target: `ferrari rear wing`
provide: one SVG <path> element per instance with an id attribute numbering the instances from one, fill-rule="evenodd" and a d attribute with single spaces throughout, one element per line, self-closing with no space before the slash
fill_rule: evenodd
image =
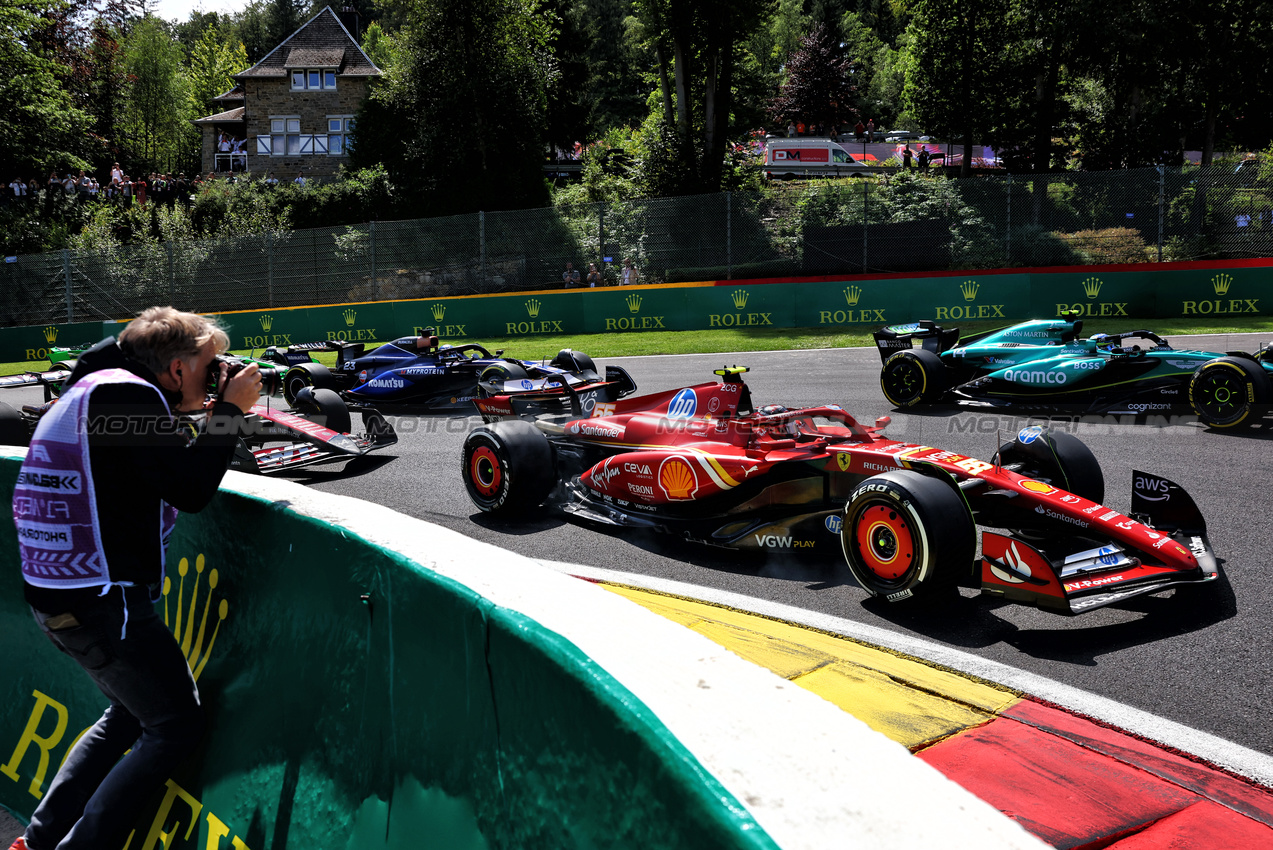
<path id="1" fill-rule="evenodd" d="M 934 353 L 940 353 L 954 347 L 960 339 L 959 328 L 944 329 L 932 321 L 922 320 L 914 323 L 887 326 L 875 331 L 873 335 L 882 361 L 887 361 L 889 357 L 897 351 L 914 348 L 917 340 L 921 347 Z"/>

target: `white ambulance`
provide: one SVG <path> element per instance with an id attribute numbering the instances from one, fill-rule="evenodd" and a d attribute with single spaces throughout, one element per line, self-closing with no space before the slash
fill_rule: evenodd
<path id="1" fill-rule="evenodd" d="M 771 137 L 766 140 L 763 170 L 766 176 L 776 179 L 786 179 L 816 177 L 861 177 L 871 173 L 871 167 L 859 162 L 839 144 L 827 138 L 793 138 Z"/>

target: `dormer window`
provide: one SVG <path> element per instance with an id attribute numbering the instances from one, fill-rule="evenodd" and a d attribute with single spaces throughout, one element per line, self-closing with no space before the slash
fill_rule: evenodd
<path id="1" fill-rule="evenodd" d="M 293 69 L 291 73 L 291 87 L 293 91 L 310 90 L 336 90 L 336 71 L 332 69 Z"/>

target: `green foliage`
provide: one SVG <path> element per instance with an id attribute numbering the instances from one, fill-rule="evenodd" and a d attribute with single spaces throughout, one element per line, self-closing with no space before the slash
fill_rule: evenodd
<path id="1" fill-rule="evenodd" d="M 789 121 L 801 121 L 819 124 L 828 129 L 857 118 L 858 112 L 855 106 L 857 92 L 850 73 L 852 63 L 840 54 L 824 26 L 816 25 L 802 40 L 799 48 L 789 56 L 786 68 L 786 79 L 774 101 L 772 109 L 775 119 L 783 124 Z"/>
<path id="2" fill-rule="evenodd" d="M 1146 244 L 1139 231 L 1131 228 L 1107 228 L 1096 230 L 1086 230 L 1073 233 L 1056 235 L 1067 243 L 1072 250 L 1088 264 L 1125 263 L 1142 263 L 1149 262 L 1150 258 Z"/>
<path id="3" fill-rule="evenodd" d="M 358 114 L 359 135 L 350 161 L 358 168 L 381 162 L 418 213 L 513 209 L 544 205 L 548 199 L 543 175 L 546 90 L 555 71 L 544 50 L 551 32 L 533 0 L 422 0 L 411 7 L 409 19 L 401 34 L 399 61 Z"/>
<path id="4" fill-rule="evenodd" d="M 191 114 L 202 116 L 211 108 L 212 98 L 229 91 L 235 85 L 233 75 L 249 67 L 246 51 L 241 41 L 224 41 L 217 26 L 207 26 L 191 50 L 188 73 Z"/>
<path id="5" fill-rule="evenodd" d="M 361 47 L 374 64 L 383 71 L 389 71 L 397 62 L 398 47 L 395 38 L 383 29 L 379 22 L 373 22 L 366 28 L 362 38 Z"/>
<path id="6" fill-rule="evenodd" d="M 125 147 L 144 171 L 175 171 L 195 155 L 198 135 L 189 121 L 191 114 L 190 82 L 182 72 L 182 52 L 156 18 L 143 18 L 128 36 L 124 47 L 125 67 L 131 81 L 124 126 L 127 140 Z"/>

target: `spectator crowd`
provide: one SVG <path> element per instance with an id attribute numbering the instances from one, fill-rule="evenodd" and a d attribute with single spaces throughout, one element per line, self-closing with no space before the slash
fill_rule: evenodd
<path id="1" fill-rule="evenodd" d="M 145 207 L 147 203 L 158 203 L 169 207 L 178 202 L 188 206 L 203 185 L 221 179 L 231 183 L 250 180 L 249 174 L 235 171 L 220 179 L 216 172 L 209 172 L 206 176 L 152 172 L 134 177 L 125 173 L 118 163 L 114 163 L 105 183 L 83 170 L 61 174 L 53 170 L 45 180 L 15 174 L 2 196 L 6 204 L 34 204 L 43 199 L 47 204 L 60 195 L 81 201 L 106 200 L 129 206 L 135 203 Z M 280 182 L 272 172 L 266 172 L 260 181 L 267 186 L 275 186 Z M 304 188 L 308 182 L 301 171 L 291 183 Z"/>

